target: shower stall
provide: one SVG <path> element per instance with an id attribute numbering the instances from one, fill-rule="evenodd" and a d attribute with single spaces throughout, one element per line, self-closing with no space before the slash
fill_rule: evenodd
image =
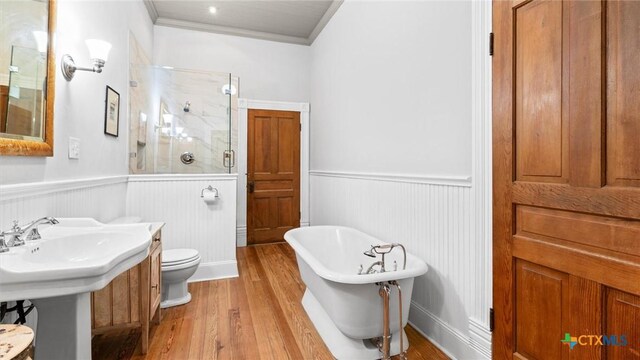
<path id="1" fill-rule="evenodd" d="M 238 78 L 229 73 L 209 72 L 177 69 L 148 65 L 136 65 L 132 64 L 130 68 L 130 137 L 129 168 L 131 174 L 219 174 L 236 172 L 236 159 L 238 144 L 237 122 Z"/>

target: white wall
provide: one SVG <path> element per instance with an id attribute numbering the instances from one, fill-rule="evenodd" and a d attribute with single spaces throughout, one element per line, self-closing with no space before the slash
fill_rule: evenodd
<path id="1" fill-rule="evenodd" d="M 128 174 L 127 144 L 128 131 L 127 121 L 129 48 L 128 43 L 130 28 L 144 49 L 151 55 L 152 49 L 153 27 L 142 1 L 86 1 L 58 0 L 56 47 L 56 87 L 54 131 L 54 156 L 49 158 L 39 157 L 16 157 L 0 156 L 0 184 L 21 183 Z M 87 38 L 100 38 L 114 45 L 102 74 L 78 72 L 72 82 L 67 82 L 58 69 L 61 56 L 68 53 L 72 55 L 79 66 L 89 66 L 88 51 L 84 42 Z M 104 105 L 106 84 L 120 93 L 120 137 L 116 138 L 104 135 Z M 67 154 L 69 136 L 80 138 L 81 142 L 81 156 L 79 160 L 69 160 Z"/>
<path id="2" fill-rule="evenodd" d="M 490 357 L 489 308 L 491 304 L 490 217 L 490 114 L 489 60 L 486 41 L 490 26 L 490 2 L 435 2 L 368 2 L 346 1 L 337 12 L 311 47 L 311 225 L 329 224 L 351 226 L 386 241 L 401 242 L 413 253 L 425 260 L 430 268 L 428 274 L 416 279 L 409 321 L 453 357 L 461 359 L 477 359 Z"/>
<path id="3" fill-rule="evenodd" d="M 159 26 L 155 26 L 154 47 L 154 64 L 187 69 L 228 72 L 240 78 L 239 96 L 250 99 L 295 102 L 308 102 L 310 85 L 309 80 L 310 48 L 306 46 L 289 44 L 188 30 Z"/>
<path id="4" fill-rule="evenodd" d="M 396 1 L 378 2 L 346 1 L 311 46 L 311 130 L 312 136 L 311 169 L 323 170 L 384 173 L 470 175 L 471 168 L 471 2 L 442 1 L 400 2 Z"/>

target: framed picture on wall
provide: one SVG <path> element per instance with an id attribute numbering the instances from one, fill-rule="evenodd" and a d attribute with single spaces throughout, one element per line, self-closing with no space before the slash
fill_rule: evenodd
<path id="1" fill-rule="evenodd" d="M 111 136 L 118 137 L 119 124 L 119 119 L 120 97 L 119 93 L 107 85 L 106 89 L 105 112 L 105 120 L 104 133 Z"/>

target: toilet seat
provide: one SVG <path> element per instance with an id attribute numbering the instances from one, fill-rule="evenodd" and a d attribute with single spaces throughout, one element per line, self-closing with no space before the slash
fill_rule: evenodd
<path id="1" fill-rule="evenodd" d="M 193 249 L 170 249 L 168 250 L 163 250 L 162 255 L 162 263 L 161 265 L 163 269 L 175 269 L 179 267 L 189 266 L 201 260 L 197 251 Z"/>

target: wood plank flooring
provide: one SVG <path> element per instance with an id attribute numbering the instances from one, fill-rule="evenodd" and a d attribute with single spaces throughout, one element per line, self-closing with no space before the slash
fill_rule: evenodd
<path id="1" fill-rule="evenodd" d="M 188 359 L 289 359 L 293 360 L 308 359 L 332 359 L 331 355 L 306 314 L 300 302 L 305 288 L 298 271 L 294 252 L 286 243 L 238 248 L 237 255 L 240 276 L 237 278 L 188 284 L 193 299 L 189 304 L 163 310 L 163 321 L 151 329 L 149 352 L 145 355 L 141 355 L 139 330 L 135 330 L 95 336 L 92 344 L 93 360 Z M 448 359 L 442 352 L 408 325 L 406 330 L 410 343 L 408 358 L 417 360 Z"/>

